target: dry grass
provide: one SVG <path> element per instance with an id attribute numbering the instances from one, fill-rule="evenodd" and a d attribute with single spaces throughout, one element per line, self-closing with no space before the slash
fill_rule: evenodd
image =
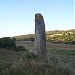
<path id="1" fill-rule="evenodd" d="M 58 44 L 47 42 L 46 46 L 47 44 L 47 48 L 57 48 L 65 50 L 75 50 L 75 45 L 62 44 Z M 34 42 L 26 41 L 16 41 L 16 44 L 19 45 L 23 46 L 28 49 L 33 49 L 34 45 Z"/>
<path id="2" fill-rule="evenodd" d="M 16 41 L 17 46 L 23 46 L 24 47 L 28 50 L 33 50 L 34 44 L 34 42 L 26 41 Z"/>
<path id="3" fill-rule="evenodd" d="M 48 59 L 46 64 L 39 64 L 39 62 L 33 59 L 31 60 L 32 59 L 28 60 L 24 59 L 25 58 L 24 56 L 25 54 L 26 56 L 25 51 L 16 51 L 12 50 L 0 49 L 0 75 L 75 75 L 75 45 L 71 45 L 59 44 L 49 43 L 48 41 L 47 45 L 48 55 L 47 53 Z M 23 46 L 27 49 L 29 50 L 33 50 L 34 46 L 34 42 L 17 41 L 16 41 L 17 46 Z"/>

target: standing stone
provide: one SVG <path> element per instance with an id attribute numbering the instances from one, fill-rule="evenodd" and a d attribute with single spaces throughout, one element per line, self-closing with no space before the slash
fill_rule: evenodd
<path id="1" fill-rule="evenodd" d="M 43 17 L 40 13 L 36 13 L 38 14 L 35 14 L 35 45 L 34 43 L 35 53 L 42 59 L 44 59 L 46 56 L 46 36 L 45 29 L 45 25 Z"/>

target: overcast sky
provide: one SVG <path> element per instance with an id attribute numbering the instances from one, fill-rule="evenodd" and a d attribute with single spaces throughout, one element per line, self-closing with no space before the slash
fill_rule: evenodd
<path id="1" fill-rule="evenodd" d="M 75 7 L 74 4 L 74 0 L 0 0 L 0 37 L 7 37 L 21 35 L 30 34 L 35 32 L 35 24 L 34 20 L 36 12 L 37 13 L 41 13 L 43 15 L 45 23 L 46 31 L 51 30 L 62 30 L 71 29 L 75 29 L 74 22 L 74 10 L 75 12 L 74 7 Z"/>

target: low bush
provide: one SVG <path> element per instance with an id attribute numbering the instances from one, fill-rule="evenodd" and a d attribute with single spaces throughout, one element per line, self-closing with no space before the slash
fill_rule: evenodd
<path id="1" fill-rule="evenodd" d="M 25 51 L 26 49 L 22 46 L 16 46 L 15 50 L 18 51 Z"/>
<path id="2" fill-rule="evenodd" d="M 75 45 L 75 41 L 73 41 L 72 40 L 71 45 Z"/>
<path id="3" fill-rule="evenodd" d="M 14 40 L 9 38 L 10 37 L 3 37 L 5 38 L 1 38 L 0 41 L 0 46 L 1 48 L 14 49 L 16 46 L 16 44 Z"/>
<path id="4" fill-rule="evenodd" d="M 27 52 L 24 57 L 27 59 L 32 59 L 36 58 L 36 55 L 32 52 L 27 51 Z"/>

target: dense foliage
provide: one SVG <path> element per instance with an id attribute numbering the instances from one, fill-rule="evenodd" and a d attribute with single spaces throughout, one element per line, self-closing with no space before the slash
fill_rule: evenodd
<path id="1" fill-rule="evenodd" d="M 0 38 L 0 47 L 3 48 L 12 49 L 16 47 L 16 44 L 14 40 L 9 38 L 10 37 L 3 37 L 5 38 Z"/>

